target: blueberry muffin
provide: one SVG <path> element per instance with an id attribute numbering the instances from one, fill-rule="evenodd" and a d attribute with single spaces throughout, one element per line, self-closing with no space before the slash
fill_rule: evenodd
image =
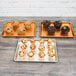
<path id="1" fill-rule="evenodd" d="M 23 23 L 19 24 L 19 26 L 16 31 L 17 31 L 18 35 L 25 35 L 26 31 L 25 27 Z"/>
<path id="2" fill-rule="evenodd" d="M 29 30 L 31 29 L 32 25 L 32 21 L 25 21 L 24 24 L 26 29 Z"/>
<path id="3" fill-rule="evenodd" d="M 13 20 L 12 25 L 15 32 L 16 30 L 19 26 L 19 21 L 14 21 Z"/>
<path id="4" fill-rule="evenodd" d="M 11 24 L 12 23 L 8 23 L 5 29 L 4 30 L 5 33 L 9 35 L 13 35 L 14 34 L 13 27 Z"/>

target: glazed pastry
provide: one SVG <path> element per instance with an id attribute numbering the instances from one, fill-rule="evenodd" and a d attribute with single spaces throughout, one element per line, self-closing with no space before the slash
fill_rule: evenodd
<path id="1" fill-rule="evenodd" d="M 33 57 L 34 56 L 34 52 L 30 51 L 28 54 L 29 57 Z"/>
<path id="2" fill-rule="evenodd" d="M 60 21 L 56 21 L 55 20 L 54 25 L 57 30 L 60 30 L 60 28 L 62 24 L 62 22 Z"/>
<path id="3" fill-rule="evenodd" d="M 12 23 L 8 23 L 5 29 L 4 30 L 5 33 L 9 35 L 13 35 L 14 34 L 13 27 L 11 24 Z"/>
<path id="4" fill-rule="evenodd" d="M 50 39 L 48 39 L 48 46 L 50 43 L 51 45 L 53 41 Z"/>
<path id="5" fill-rule="evenodd" d="M 24 45 L 27 41 L 27 39 L 23 39 L 24 40 L 21 40 L 23 44 L 24 42 Z"/>
<path id="6" fill-rule="evenodd" d="M 53 51 L 53 46 L 49 45 L 48 46 L 48 51 Z"/>
<path id="7" fill-rule="evenodd" d="M 36 46 L 37 45 L 33 44 L 30 46 L 31 50 L 35 50 Z"/>
<path id="8" fill-rule="evenodd" d="M 12 22 L 13 28 L 15 30 L 16 32 L 16 30 L 19 26 L 19 21 L 14 21 Z"/>
<path id="9" fill-rule="evenodd" d="M 42 58 L 45 56 L 45 53 L 41 51 L 40 53 L 39 51 L 39 57 Z"/>
<path id="10" fill-rule="evenodd" d="M 71 29 L 67 26 L 62 26 L 61 30 L 61 34 L 68 34 L 68 33 L 70 30 Z"/>
<path id="11" fill-rule="evenodd" d="M 25 35 L 26 31 L 25 26 L 24 28 L 24 23 L 20 23 L 22 24 L 19 24 L 19 28 L 17 29 L 18 35 Z"/>
<path id="12" fill-rule="evenodd" d="M 40 44 L 44 44 L 44 40 L 42 39 L 40 39 Z"/>
<path id="13" fill-rule="evenodd" d="M 33 44 L 34 43 L 35 43 L 36 40 L 34 38 L 29 41 Z"/>
<path id="14" fill-rule="evenodd" d="M 41 51 L 44 51 L 45 49 L 46 48 L 42 45 L 40 45 L 38 49 Z"/>
<path id="15" fill-rule="evenodd" d="M 20 57 L 24 57 L 25 56 L 25 52 L 21 51 L 20 50 L 19 55 Z"/>
<path id="16" fill-rule="evenodd" d="M 44 28 L 46 29 L 50 26 L 51 22 L 48 20 L 43 20 L 42 25 L 43 23 Z"/>
<path id="17" fill-rule="evenodd" d="M 24 25 L 25 23 L 25 27 L 27 30 L 31 29 L 32 25 L 32 21 L 25 21 Z"/>
<path id="18" fill-rule="evenodd" d="M 51 57 L 55 56 L 55 52 L 51 51 L 50 52 L 49 50 L 48 55 Z"/>
<path id="19" fill-rule="evenodd" d="M 23 44 L 21 47 L 22 50 L 25 50 L 27 47 L 28 46 Z"/>
<path id="20" fill-rule="evenodd" d="M 53 26 L 49 26 L 47 30 L 49 35 L 54 35 L 56 30 L 57 29 Z"/>

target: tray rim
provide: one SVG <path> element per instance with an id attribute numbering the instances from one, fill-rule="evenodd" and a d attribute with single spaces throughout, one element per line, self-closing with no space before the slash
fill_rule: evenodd
<path id="1" fill-rule="evenodd" d="M 62 21 L 62 23 L 66 23 L 70 24 L 71 29 L 72 33 L 73 36 L 69 37 L 71 36 L 56 36 L 58 37 L 54 36 L 43 36 L 41 35 L 42 29 L 41 31 L 42 27 L 42 23 L 40 21 L 40 37 L 45 38 L 43 37 L 48 38 L 72 38 L 76 35 L 74 35 L 74 30 L 72 25 L 71 22 L 66 21 L 68 22 L 64 21 Z M 55 21 L 50 21 L 53 23 Z"/>
<path id="2" fill-rule="evenodd" d="M 14 60 L 16 62 L 40 62 L 49 63 L 54 62 L 58 62 L 58 56 L 57 49 L 58 51 L 57 47 L 57 43 L 55 39 L 51 39 L 55 41 L 55 48 L 56 56 L 56 60 L 54 61 L 30 61 L 22 60 L 24 61 L 18 60 L 15 59 L 17 58 L 16 55 L 17 57 L 18 45 L 19 41 L 22 39 L 23 39 L 25 38 L 21 38 L 21 39 L 17 40 L 17 45 L 14 57 L 13 61 Z M 35 39 L 39 41 L 41 39 Z M 47 40 L 49 39 L 45 39 L 43 40 Z M 30 40 L 29 38 L 28 40 Z"/>
<path id="3" fill-rule="evenodd" d="M 5 28 L 7 23 L 11 22 L 13 21 L 8 21 L 4 24 L 1 34 L 2 37 L 32 37 L 36 36 L 36 28 L 37 24 L 36 26 L 36 21 L 32 21 L 34 24 L 34 35 L 30 36 L 22 35 L 17 35 L 11 36 L 13 35 L 9 36 L 10 35 L 5 36 L 3 35 L 4 31 L 4 27 Z M 21 22 L 25 22 L 23 21 L 18 21 Z"/>

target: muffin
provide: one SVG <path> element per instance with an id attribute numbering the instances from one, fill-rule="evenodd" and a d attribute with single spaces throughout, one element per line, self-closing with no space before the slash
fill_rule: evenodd
<path id="1" fill-rule="evenodd" d="M 25 26 L 24 28 L 24 24 L 20 24 L 18 28 L 17 27 L 17 31 L 18 35 L 25 35 L 26 31 Z"/>
<path id="2" fill-rule="evenodd" d="M 23 27 L 20 27 L 16 30 L 18 31 L 18 35 L 25 35 L 26 31 L 27 30 Z"/>
<path id="3" fill-rule="evenodd" d="M 31 29 L 32 25 L 32 21 L 25 21 L 24 23 L 25 27 L 27 30 Z"/>
<path id="4" fill-rule="evenodd" d="M 44 40 L 42 39 L 40 39 L 40 44 L 44 44 Z"/>
<path id="5" fill-rule="evenodd" d="M 50 43 L 51 45 L 53 41 L 50 39 L 48 39 L 48 46 Z"/>
<path id="6" fill-rule="evenodd" d="M 21 40 L 23 44 L 24 42 L 24 45 L 27 41 L 27 39 L 23 39 L 24 40 Z"/>
<path id="7" fill-rule="evenodd" d="M 29 57 L 33 57 L 34 56 L 34 52 L 30 51 L 28 54 Z"/>
<path id="8" fill-rule="evenodd" d="M 70 30 L 71 29 L 67 26 L 62 26 L 61 30 L 61 34 L 66 34 L 67 35 Z"/>
<path id="9" fill-rule="evenodd" d="M 42 58 L 45 56 L 45 53 L 41 51 L 40 53 L 39 51 L 39 57 Z"/>
<path id="10" fill-rule="evenodd" d="M 13 21 L 12 24 L 14 30 L 16 31 L 16 30 L 19 26 L 19 21 Z"/>
<path id="11" fill-rule="evenodd" d="M 21 47 L 22 50 L 25 50 L 27 47 L 28 46 L 23 44 Z"/>
<path id="12" fill-rule="evenodd" d="M 8 23 L 5 29 L 4 30 L 5 33 L 9 35 L 13 35 L 14 34 L 13 27 L 11 24 L 12 23 Z"/>
<path id="13" fill-rule="evenodd" d="M 60 30 L 60 28 L 62 24 L 62 22 L 60 21 L 56 21 L 55 20 L 54 25 L 57 30 Z"/>
<path id="14" fill-rule="evenodd" d="M 46 48 L 42 45 L 40 45 L 38 49 L 41 51 L 44 51 L 45 49 Z"/>
<path id="15" fill-rule="evenodd" d="M 48 51 L 53 51 L 53 46 L 49 45 L 48 46 Z"/>
<path id="16" fill-rule="evenodd" d="M 37 45 L 34 44 L 30 45 L 31 50 L 35 50 L 36 46 Z"/>
<path id="17" fill-rule="evenodd" d="M 46 29 L 50 26 L 51 22 L 48 20 L 43 20 L 43 22 L 42 23 L 44 28 Z"/>
<path id="18" fill-rule="evenodd" d="M 49 26 L 47 30 L 49 35 L 54 35 L 56 30 L 57 29 L 53 26 Z"/>
<path id="19" fill-rule="evenodd" d="M 29 41 L 33 44 L 34 44 L 36 40 L 33 38 Z"/>
<path id="20" fill-rule="evenodd" d="M 20 50 L 19 55 L 20 57 L 24 57 L 25 56 L 25 52 L 21 51 Z"/>
<path id="21" fill-rule="evenodd" d="M 55 56 L 55 52 L 51 51 L 48 52 L 49 57 L 51 57 Z"/>

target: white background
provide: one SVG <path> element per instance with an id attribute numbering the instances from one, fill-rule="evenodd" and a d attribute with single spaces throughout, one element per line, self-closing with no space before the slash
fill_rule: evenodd
<path id="1" fill-rule="evenodd" d="M 76 0 L 0 0 L 0 16 L 34 16 L 32 17 L 37 16 L 64 16 L 67 17 L 65 16 L 74 17 L 76 16 Z"/>

